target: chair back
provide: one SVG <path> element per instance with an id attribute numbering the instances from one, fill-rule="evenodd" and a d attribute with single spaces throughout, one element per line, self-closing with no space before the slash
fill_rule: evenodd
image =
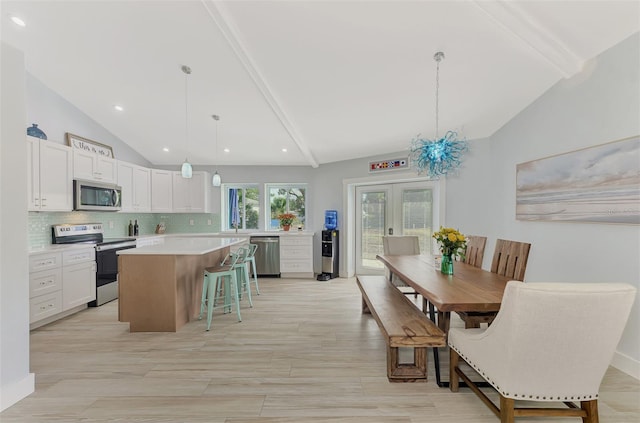
<path id="1" fill-rule="evenodd" d="M 249 253 L 249 248 L 245 246 L 237 247 L 237 250 L 229 252 L 222 261 L 220 265 L 227 266 L 235 266 L 236 264 L 244 262 Z"/>
<path id="2" fill-rule="evenodd" d="M 466 249 L 464 258 L 460 261 L 469 264 L 475 267 L 482 267 L 483 260 L 485 248 L 487 238 L 483 236 L 477 236 L 471 235 L 467 237 Z"/>
<path id="3" fill-rule="evenodd" d="M 420 249 L 418 236 L 383 236 L 383 250 L 385 255 L 416 255 L 420 254 Z"/>
<path id="4" fill-rule="evenodd" d="M 532 395 L 535 400 L 576 400 L 597 398 L 600 383 L 612 359 L 623 332 L 637 291 L 632 285 L 616 283 L 522 283 L 511 280 L 505 290 L 501 308 L 492 325 L 481 335 L 484 340 L 467 345 L 468 349 L 477 349 L 470 357 L 495 384 L 511 398 Z"/>
<path id="5" fill-rule="evenodd" d="M 250 259 L 255 256 L 255 253 L 258 247 L 258 245 L 256 244 L 248 244 L 247 248 L 249 249 L 247 257 L 247 259 Z"/>
<path id="6" fill-rule="evenodd" d="M 529 243 L 497 239 L 491 267 L 491 272 L 499 274 L 518 281 L 523 281 L 525 274 L 531 244 Z"/>
<path id="7" fill-rule="evenodd" d="M 250 253 L 250 246 L 246 246 L 242 245 L 244 246 L 239 247 L 235 252 L 231 254 L 231 256 L 236 258 L 235 263 L 238 264 L 243 264 L 246 260 Z"/>

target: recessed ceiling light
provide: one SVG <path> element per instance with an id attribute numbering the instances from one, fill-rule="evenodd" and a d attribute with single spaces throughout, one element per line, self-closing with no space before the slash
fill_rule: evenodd
<path id="1" fill-rule="evenodd" d="M 26 25 L 26 23 L 20 18 L 16 16 L 11 16 L 11 18 L 10 18 L 13 23 L 21 27 L 25 27 Z"/>
<path id="2" fill-rule="evenodd" d="M 122 111 L 125 109 L 120 105 L 115 105 L 113 106 L 116 111 Z"/>
<path id="3" fill-rule="evenodd" d="M 230 151 L 230 149 L 229 148 L 225 148 L 222 150 L 226 153 L 229 153 Z"/>
<path id="4" fill-rule="evenodd" d="M 163 149 L 164 152 L 169 152 L 169 149 L 165 147 Z"/>
<path id="5" fill-rule="evenodd" d="M 282 152 L 285 152 L 286 154 L 287 150 L 286 148 L 282 148 Z"/>

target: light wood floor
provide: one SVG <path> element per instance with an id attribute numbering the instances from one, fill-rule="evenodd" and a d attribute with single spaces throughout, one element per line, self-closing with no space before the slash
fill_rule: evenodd
<path id="1" fill-rule="evenodd" d="M 377 423 L 459 422 L 494 423 L 499 421 L 466 387 L 456 394 L 434 384 L 432 354 L 429 355 L 430 379 L 427 383 L 388 383 L 386 376 L 385 345 L 373 318 L 361 314 L 361 298 L 354 279 L 335 279 L 328 282 L 291 279 L 261 279 L 260 284 L 262 295 L 254 297 L 254 309 L 242 308 L 243 322 L 237 323 L 235 314 L 215 314 L 211 332 L 205 332 L 205 321 L 193 321 L 174 333 L 129 333 L 127 324 L 117 322 L 117 302 L 112 302 L 96 309 L 90 309 L 31 332 L 31 369 L 36 375 L 36 392 L 0 414 L 1 422 L 189 422 L 228 423 L 287 422 Z M 600 422 L 640 422 L 640 382 L 611 367 L 600 389 Z M 526 419 L 525 422 L 580 422 L 580 419 Z"/>

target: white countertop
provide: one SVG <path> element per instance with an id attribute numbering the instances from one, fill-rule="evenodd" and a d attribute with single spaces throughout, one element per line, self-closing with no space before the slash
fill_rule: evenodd
<path id="1" fill-rule="evenodd" d="M 280 236 L 278 237 L 285 236 L 313 236 L 315 232 L 309 231 L 305 231 L 292 230 L 288 231 L 277 231 L 255 232 L 247 233 L 246 236 Z M 225 234 L 229 234 L 229 232 L 222 232 Z"/>
<path id="2" fill-rule="evenodd" d="M 116 251 L 118 255 L 201 255 L 227 247 L 245 242 L 246 239 L 234 237 L 221 238 L 217 237 L 189 236 L 167 236 L 163 244 L 161 244 Z"/>
<path id="3" fill-rule="evenodd" d="M 71 243 L 69 244 L 53 244 L 34 246 L 29 247 L 28 253 L 31 255 L 34 254 L 38 254 L 58 252 L 67 251 L 77 249 L 95 248 L 96 243 Z"/>
<path id="4" fill-rule="evenodd" d="M 312 236 L 316 233 L 312 231 L 305 231 L 292 230 L 288 231 L 275 231 L 253 232 L 242 232 L 228 231 L 204 233 L 176 233 L 154 234 L 149 234 L 137 236 L 136 239 L 141 239 L 155 237 L 163 237 L 167 239 L 174 237 L 185 237 L 204 238 L 208 237 L 217 238 L 225 238 L 229 237 L 246 238 L 253 236 Z"/>
<path id="5" fill-rule="evenodd" d="M 245 232 L 239 232 L 229 231 L 210 233 L 178 233 L 156 234 L 149 234 L 141 235 L 131 238 L 140 239 L 160 237 L 165 239 L 165 243 L 171 239 L 228 239 L 237 239 L 238 241 L 230 246 L 241 242 L 246 242 L 250 236 L 312 236 L 316 233 L 312 231 L 303 231 L 292 230 L 288 231 Z M 96 245 L 93 243 L 80 243 L 72 244 L 52 244 L 33 246 L 29 247 L 28 254 L 38 254 L 56 252 L 81 248 L 92 248 Z M 139 247 L 136 249 L 143 248 L 149 248 L 147 247 Z M 159 255 L 164 253 L 155 253 Z M 186 255 L 191 253 L 182 253 Z"/>

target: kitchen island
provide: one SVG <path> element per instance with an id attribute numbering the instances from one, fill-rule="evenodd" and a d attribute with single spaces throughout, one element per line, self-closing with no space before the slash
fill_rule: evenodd
<path id="1" fill-rule="evenodd" d="M 220 263 L 233 245 L 244 243 L 246 239 L 239 238 L 201 237 L 181 237 L 177 238 L 166 238 L 163 244 L 146 246 L 139 248 L 118 251 L 119 287 L 119 322 L 129 322 L 131 332 L 176 332 L 179 328 L 199 315 L 204 269 Z"/>

